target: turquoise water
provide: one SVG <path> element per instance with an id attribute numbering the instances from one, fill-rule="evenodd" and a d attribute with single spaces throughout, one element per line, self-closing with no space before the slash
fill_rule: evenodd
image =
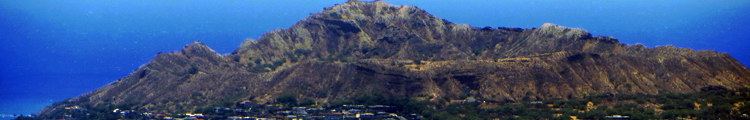
<path id="1" fill-rule="evenodd" d="M 263 33 L 279 28 L 287 28 L 312 13 L 321 12 L 322 8 L 344 3 L 346 1 L 307 1 L 303 0 L 281 1 L 218 1 L 211 0 L 181 1 L 101 1 L 79 0 L 64 1 L 52 0 L 0 0 L 0 56 L 0 107 L 0 114 L 33 114 L 47 105 L 94 90 L 127 75 L 139 66 L 149 61 L 159 52 L 176 51 L 194 41 L 201 41 L 221 54 L 231 53 L 247 38 L 259 38 Z M 664 0 L 600 1 L 579 0 L 567 1 L 550 0 L 528 1 L 503 0 L 493 1 L 433 1 L 421 0 L 399 1 L 383 0 L 393 5 L 414 5 L 438 17 L 457 23 L 469 24 L 478 27 L 519 27 L 526 28 L 539 27 L 544 23 L 552 23 L 564 26 L 583 28 L 595 35 L 613 36 L 626 44 L 641 43 L 650 47 L 669 44 L 701 50 L 712 50 L 729 53 L 745 65 L 750 64 L 750 55 L 748 47 L 750 43 L 750 20 L 750 1 L 718 1 L 690 0 L 670 1 Z"/>

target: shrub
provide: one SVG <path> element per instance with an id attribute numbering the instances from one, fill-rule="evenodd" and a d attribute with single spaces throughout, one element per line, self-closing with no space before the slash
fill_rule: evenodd
<path id="1" fill-rule="evenodd" d="M 412 60 L 413 62 L 413 64 L 422 64 L 421 60 L 417 59 Z"/>
<path id="2" fill-rule="evenodd" d="M 188 69 L 188 73 L 192 74 L 196 74 L 199 70 L 196 66 L 192 66 Z"/>
<path id="3" fill-rule="evenodd" d="M 342 16 L 340 15 L 336 12 L 333 12 L 329 13 L 329 16 L 335 19 L 342 19 Z"/>
<path id="4" fill-rule="evenodd" d="M 195 91 L 192 93 L 192 97 L 193 96 L 199 97 L 203 95 L 203 94 L 197 91 Z"/>
<path id="5" fill-rule="evenodd" d="M 239 62 L 241 58 L 239 55 L 235 55 L 233 58 L 233 59 L 235 62 Z"/>
<path id="6" fill-rule="evenodd" d="M 353 61 L 348 59 L 342 55 L 340 55 L 335 58 L 335 59 L 341 62 L 351 62 Z"/>
<path id="7" fill-rule="evenodd" d="M 270 68 L 271 70 L 275 70 L 277 66 L 275 66 L 271 64 L 261 64 L 259 65 L 258 65 L 249 69 L 248 68 L 248 72 L 256 73 L 269 72 L 271 72 L 267 69 L 265 68 Z"/>
<path id="8" fill-rule="evenodd" d="M 286 106 L 293 105 L 297 105 L 297 99 L 294 94 L 283 94 L 276 98 L 276 101 L 280 103 L 285 105 Z"/>
<path id="9" fill-rule="evenodd" d="M 308 55 L 312 52 L 311 50 L 303 49 L 295 49 L 294 53 L 296 54 L 303 55 L 307 56 Z"/>
<path id="10" fill-rule="evenodd" d="M 260 59 L 255 59 L 254 62 L 256 64 L 260 64 L 262 60 Z"/>
<path id="11" fill-rule="evenodd" d="M 305 100 L 301 101 L 299 105 L 302 106 L 310 106 L 315 104 L 315 101 L 314 101 L 310 99 L 303 99 Z"/>
<path id="12" fill-rule="evenodd" d="M 327 93 L 328 91 L 324 89 L 317 89 L 319 90 L 315 90 L 315 96 L 319 98 L 323 98 L 327 97 L 328 94 Z"/>
<path id="13" fill-rule="evenodd" d="M 279 60 L 273 62 L 273 65 L 278 66 L 284 65 L 282 64 L 286 62 L 286 58 L 283 58 Z M 275 70 L 275 67 L 274 68 Z"/>
<path id="14" fill-rule="evenodd" d="M 435 54 L 439 53 L 443 46 L 439 44 L 424 44 L 426 45 L 421 45 L 415 46 L 416 48 L 416 59 L 425 60 L 427 60 Z"/>

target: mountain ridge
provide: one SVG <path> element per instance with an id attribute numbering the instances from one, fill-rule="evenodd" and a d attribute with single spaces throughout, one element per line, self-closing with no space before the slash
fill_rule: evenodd
<path id="1" fill-rule="evenodd" d="M 528 29 L 514 28 L 478 28 L 463 24 L 456 24 L 436 17 L 416 7 L 391 5 L 381 1 L 367 2 L 350 1 L 346 3 L 326 8 L 320 13 L 313 14 L 287 29 L 276 29 L 265 34 L 256 40 L 249 39 L 244 42 L 232 54 L 220 55 L 204 44 L 197 41 L 176 52 L 161 53 L 126 77 L 94 91 L 43 109 L 39 114 L 43 116 L 70 105 L 93 106 L 111 104 L 134 104 L 127 109 L 166 113 L 182 110 L 189 111 L 202 107 L 220 106 L 245 100 L 250 100 L 256 103 L 272 103 L 274 97 L 283 94 L 293 94 L 297 97 L 324 103 L 334 100 L 350 98 L 361 93 L 376 92 L 395 97 L 406 97 L 424 99 L 431 97 L 455 97 L 467 94 L 484 100 L 501 101 L 521 101 L 527 99 L 557 99 L 580 98 L 591 93 L 632 93 L 655 94 L 666 92 L 692 92 L 709 85 L 720 85 L 731 89 L 749 85 L 750 71 L 728 54 L 705 50 L 698 51 L 670 46 L 648 48 L 642 45 L 624 45 L 612 37 L 594 36 L 582 29 L 572 28 L 546 23 L 539 28 Z"/>

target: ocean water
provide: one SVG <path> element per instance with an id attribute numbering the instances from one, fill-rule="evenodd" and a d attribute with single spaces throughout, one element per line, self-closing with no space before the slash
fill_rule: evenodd
<path id="1" fill-rule="evenodd" d="M 264 0 L 250 1 L 224 1 L 206 0 L 184 1 L 168 0 L 164 1 L 124 0 L 101 1 L 89 0 L 0 0 L 0 56 L 0 106 L 0 114 L 33 114 L 47 105 L 94 90 L 127 75 L 139 66 L 148 62 L 159 52 L 179 51 L 184 45 L 200 40 L 221 54 L 230 54 L 247 38 L 256 38 L 273 29 L 284 29 L 314 13 L 320 12 L 323 8 L 343 3 L 347 0 L 331 1 L 317 1 L 299 0 L 277 1 Z M 526 28 L 539 27 L 544 23 L 552 23 L 564 26 L 582 28 L 594 35 L 613 36 L 626 44 L 643 44 L 649 47 L 672 45 L 700 50 L 713 50 L 730 54 L 745 65 L 750 65 L 750 35 L 750 1 L 660 0 L 598 1 L 582 0 L 572 0 L 568 1 L 550 0 L 519 1 L 513 0 L 473 1 L 383 0 L 391 4 L 416 6 L 436 16 L 456 23 L 467 24 L 477 27 L 517 27 Z"/>

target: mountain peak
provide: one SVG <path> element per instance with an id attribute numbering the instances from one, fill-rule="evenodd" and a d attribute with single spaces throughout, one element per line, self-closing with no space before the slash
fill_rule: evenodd
<path id="1" fill-rule="evenodd" d="M 571 28 L 563 26 L 556 25 L 551 23 L 545 23 L 536 31 L 540 34 L 548 34 L 554 36 L 558 38 L 573 39 L 583 39 L 592 36 L 586 30 L 578 28 Z"/>
<path id="2" fill-rule="evenodd" d="M 214 57 L 221 57 L 221 55 L 216 52 L 212 49 L 203 43 L 199 41 L 195 41 L 195 42 L 188 44 L 180 51 L 182 54 L 192 56 L 204 56 L 209 57 L 207 56 Z"/>
<path id="3" fill-rule="evenodd" d="M 709 85 L 721 85 L 731 89 L 750 85 L 750 71 L 728 55 L 669 47 L 647 48 L 641 45 L 626 46 L 613 38 L 600 36 L 594 37 L 585 30 L 546 23 L 537 29 L 490 27 L 477 28 L 464 24 L 456 24 L 436 17 L 416 7 L 391 5 L 381 1 L 365 2 L 351 0 L 346 3 L 327 8 L 300 21 L 288 29 L 276 29 L 265 34 L 256 40 L 248 38 L 233 54 L 222 56 L 201 42 L 190 43 L 180 51 L 167 54 L 160 54 L 149 63 L 128 76 L 113 83 L 76 99 L 84 102 L 69 102 L 58 104 L 42 111 L 40 115 L 49 115 L 55 111 L 63 111 L 66 105 L 91 106 L 132 102 L 137 104 L 122 109 L 163 113 L 200 108 L 230 107 L 236 103 L 247 101 L 255 103 L 274 103 L 274 98 L 283 94 L 292 94 L 297 98 L 322 103 L 349 98 L 365 93 L 381 93 L 387 96 L 421 99 L 428 97 L 454 99 L 462 95 L 469 95 L 473 98 L 490 101 L 512 101 L 580 98 L 593 93 L 631 93 L 654 94 L 665 92 L 690 92 Z"/>
<path id="4" fill-rule="evenodd" d="M 398 6 L 389 4 L 383 1 L 362 2 L 354 0 L 351 0 L 346 3 L 341 4 L 326 8 L 323 12 L 319 13 L 319 16 L 314 17 L 321 17 L 330 19 L 347 20 L 345 21 L 358 20 L 365 20 L 369 19 L 378 20 L 385 20 L 397 18 L 407 18 L 412 17 L 408 14 L 418 11 L 424 12 L 424 10 L 419 9 L 415 7 L 406 5 L 402 5 Z"/>

